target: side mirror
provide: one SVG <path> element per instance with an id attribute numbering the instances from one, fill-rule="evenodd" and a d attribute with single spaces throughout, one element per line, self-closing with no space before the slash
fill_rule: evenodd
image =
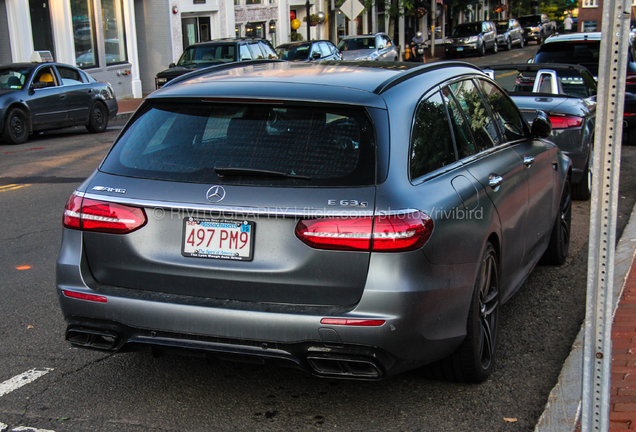
<path id="1" fill-rule="evenodd" d="M 175 67 L 175 63 L 170 63 L 169 66 L 169 68 L 174 68 Z"/>
<path id="2" fill-rule="evenodd" d="M 549 118 L 545 112 L 541 110 L 537 110 L 535 117 L 532 123 L 531 132 L 532 137 L 542 138 L 546 138 L 550 136 L 552 130 L 552 126 L 551 122 Z"/>
<path id="3" fill-rule="evenodd" d="M 321 53 L 319 52 L 313 52 L 311 56 L 312 59 L 317 59 L 321 58 Z"/>

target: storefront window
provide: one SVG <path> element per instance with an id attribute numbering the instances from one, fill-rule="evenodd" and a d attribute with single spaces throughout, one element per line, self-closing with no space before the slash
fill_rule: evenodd
<path id="1" fill-rule="evenodd" d="M 92 5 L 92 1 L 84 0 L 70 0 L 73 28 L 74 43 L 76 60 L 76 65 L 81 68 L 88 68 L 97 66 L 97 55 L 94 17 Z"/>
<path id="2" fill-rule="evenodd" d="M 106 65 L 128 62 L 127 55 L 125 33 L 123 7 L 123 0 L 102 0 L 102 15 L 104 34 L 106 58 Z"/>

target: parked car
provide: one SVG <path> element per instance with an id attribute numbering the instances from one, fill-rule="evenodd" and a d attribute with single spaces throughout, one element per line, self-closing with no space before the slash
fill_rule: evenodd
<path id="1" fill-rule="evenodd" d="M 363 60 L 386 61 L 397 61 L 399 56 L 397 48 L 391 38 L 386 33 L 378 33 L 374 35 L 345 36 L 338 45 L 338 48 L 342 54 L 344 60 Z"/>
<path id="2" fill-rule="evenodd" d="M 592 32 L 590 33 L 576 33 L 553 36 L 540 47 L 531 61 L 535 63 L 556 63 L 577 64 L 586 67 L 597 81 L 600 56 L 600 50 L 601 32 Z M 636 145 L 636 53 L 634 39 L 630 37 L 630 45 L 627 51 L 628 58 L 624 105 L 623 143 L 629 145 Z"/>
<path id="3" fill-rule="evenodd" d="M 537 110 L 543 110 L 552 122 L 552 132 L 550 138 L 572 161 L 572 195 L 574 199 L 588 200 L 591 196 L 592 173 L 591 169 L 593 152 L 597 86 L 593 77 L 585 67 L 565 64 L 541 64 L 523 63 L 488 66 L 482 67 L 486 72 L 491 71 L 496 81 L 511 97 L 529 122 L 535 117 Z"/>
<path id="4" fill-rule="evenodd" d="M 533 14 L 531 15 L 525 15 L 518 18 L 519 23 L 524 29 L 526 42 L 531 41 L 536 41 L 539 46 L 549 37 L 555 34 L 557 29 L 556 22 L 550 20 L 547 14 Z"/>
<path id="5" fill-rule="evenodd" d="M 570 160 L 548 138 L 551 128 L 547 115 L 539 113 L 530 128 L 511 98 L 481 70 L 469 64 L 437 63 L 433 66 L 379 62 L 292 62 L 260 61 L 258 68 L 231 64 L 181 77 L 148 96 L 127 124 L 97 170 L 71 195 L 65 207 L 62 245 L 57 262 L 57 292 L 67 327 L 66 338 L 73 346 L 112 352 L 149 349 L 156 353 L 183 351 L 222 358 L 285 363 L 323 377 L 378 379 L 426 364 L 450 380 L 484 381 L 493 369 L 500 307 L 515 293 L 539 260 L 559 265 L 567 255 L 570 225 Z"/>
<path id="6" fill-rule="evenodd" d="M 459 24 L 453 28 L 450 37 L 446 39 L 445 48 L 445 56 L 449 58 L 465 54 L 476 54 L 481 56 L 485 55 L 487 50 L 491 50 L 493 54 L 498 52 L 497 36 L 497 31 L 493 22 L 489 21 L 474 22 Z"/>
<path id="7" fill-rule="evenodd" d="M 14 63 L 0 66 L 0 131 L 3 141 L 7 144 L 18 144 L 26 142 L 30 134 L 34 132 L 80 125 L 84 125 L 91 132 L 104 132 L 110 119 L 117 115 L 118 105 L 114 92 L 110 84 L 97 81 L 85 72 L 70 65 L 46 62 L 44 63 Z"/>
<path id="8" fill-rule="evenodd" d="M 160 72 L 156 75 L 155 81 L 157 89 L 161 88 L 167 82 L 176 77 L 192 71 L 198 69 L 224 63 L 261 59 L 276 59 L 277 56 L 274 49 L 269 41 L 265 39 L 253 38 L 246 37 L 244 38 L 225 38 L 194 44 L 187 47 L 176 64 L 170 64 L 168 69 Z"/>
<path id="9" fill-rule="evenodd" d="M 511 50 L 512 46 L 518 46 L 519 48 L 523 48 L 525 44 L 525 40 L 524 31 L 516 19 L 511 18 L 506 20 L 495 21 L 497 33 L 497 44 L 507 50 Z"/>
<path id="10" fill-rule="evenodd" d="M 305 61 L 328 60 L 342 60 L 343 56 L 335 45 L 329 41 L 323 40 L 317 41 L 307 41 L 293 42 L 282 44 L 276 47 L 276 52 L 278 57 L 283 60 L 292 61 Z"/>

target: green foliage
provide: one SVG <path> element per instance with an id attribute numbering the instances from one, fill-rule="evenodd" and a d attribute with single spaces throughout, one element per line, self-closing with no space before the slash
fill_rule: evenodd
<path id="1" fill-rule="evenodd" d="M 291 41 L 302 41 L 304 40 L 302 34 L 298 32 L 292 32 L 290 37 Z"/>

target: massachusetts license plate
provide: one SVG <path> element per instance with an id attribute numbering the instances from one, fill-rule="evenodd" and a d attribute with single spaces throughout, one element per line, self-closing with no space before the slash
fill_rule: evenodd
<path id="1" fill-rule="evenodd" d="M 457 51 L 463 51 L 463 47 L 459 47 L 458 46 Z"/>
<path id="2" fill-rule="evenodd" d="M 236 260 L 252 260 L 254 223 L 246 221 L 226 220 L 188 217 L 184 221 L 182 255 L 188 257 L 193 257 Z"/>

